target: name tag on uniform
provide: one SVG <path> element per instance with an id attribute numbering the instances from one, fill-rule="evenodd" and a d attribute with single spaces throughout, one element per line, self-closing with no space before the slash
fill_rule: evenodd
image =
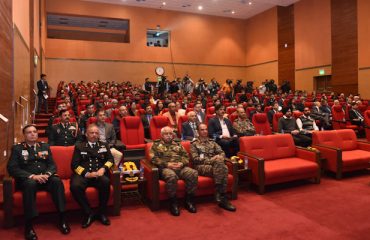
<path id="1" fill-rule="evenodd" d="M 87 152 L 81 152 L 81 155 L 87 155 Z"/>
<path id="2" fill-rule="evenodd" d="M 198 156 L 202 159 L 204 158 L 204 154 L 202 153 Z"/>
<path id="3" fill-rule="evenodd" d="M 29 155 L 28 150 L 22 150 L 22 156 L 28 156 Z"/>
<path id="4" fill-rule="evenodd" d="M 99 153 L 103 153 L 107 152 L 107 150 L 104 146 L 104 148 L 100 148 L 98 152 Z"/>

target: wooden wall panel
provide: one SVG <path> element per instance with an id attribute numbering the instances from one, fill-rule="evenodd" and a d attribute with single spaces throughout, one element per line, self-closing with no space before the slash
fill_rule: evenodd
<path id="1" fill-rule="evenodd" d="M 358 92 L 358 45 L 357 22 L 357 0 L 331 0 L 331 5 L 332 37 L 331 35 L 332 43 L 332 82 L 333 90 L 337 92 L 343 92 L 346 94 Z"/>
<path id="2" fill-rule="evenodd" d="M 295 54 L 294 21 L 294 5 L 286 7 L 278 7 L 278 75 L 279 79 L 278 80 L 279 84 L 286 80 L 289 81 L 292 89 L 295 89 Z"/>
<path id="3" fill-rule="evenodd" d="M 13 40 L 12 17 L 12 0 L 0 0 L 0 44 L 1 48 L 0 61 L 0 81 L 1 85 L 0 90 L 0 113 L 9 119 L 9 132 L 6 131 L 6 124 L 0 120 L 0 179 L 6 172 L 5 168 L 7 161 L 13 141 L 13 103 Z M 6 156 L 4 156 L 4 151 L 6 151 Z"/>

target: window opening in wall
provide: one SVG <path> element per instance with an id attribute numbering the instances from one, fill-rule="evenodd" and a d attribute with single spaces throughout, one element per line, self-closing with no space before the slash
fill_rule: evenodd
<path id="1" fill-rule="evenodd" d="M 57 39 L 81 40 L 88 41 L 115 42 L 126 43 L 130 43 L 130 35 L 129 20 L 125 19 L 106 18 L 86 16 L 47 13 L 47 37 Z"/>

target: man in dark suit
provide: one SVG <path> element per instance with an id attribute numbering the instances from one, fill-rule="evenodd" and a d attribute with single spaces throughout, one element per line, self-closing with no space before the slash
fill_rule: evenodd
<path id="1" fill-rule="evenodd" d="M 198 130 L 197 130 L 199 123 L 198 123 L 196 115 L 194 111 L 190 111 L 187 115 L 188 117 L 188 121 L 183 123 L 182 124 L 182 139 L 185 140 L 189 140 L 191 141 L 198 137 Z"/>
<path id="2" fill-rule="evenodd" d="M 208 123 L 208 134 L 210 138 L 215 140 L 221 147 L 225 153 L 227 157 L 231 157 L 234 153 L 235 155 L 239 150 L 239 144 L 237 136 L 234 132 L 231 121 L 224 117 L 225 111 L 225 107 L 222 105 L 216 105 L 215 108 L 216 116 L 210 119 Z"/>
<path id="3" fill-rule="evenodd" d="M 321 103 L 321 108 L 322 112 L 327 113 L 330 117 L 332 114 L 331 109 L 329 105 L 328 104 L 327 100 L 322 100 Z"/>
<path id="4" fill-rule="evenodd" d="M 351 103 L 352 107 L 349 111 L 349 117 L 352 124 L 359 126 L 363 126 L 364 124 L 364 117 L 361 112 L 360 112 L 358 108 L 358 104 L 356 102 L 352 102 L 354 103 Z"/>
<path id="5" fill-rule="evenodd" d="M 145 138 L 150 139 L 150 122 L 153 116 L 153 111 L 151 105 L 147 105 L 145 109 L 145 114 L 141 115 L 141 120 L 144 128 Z"/>
<path id="6" fill-rule="evenodd" d="M 194 107 L 194 111 L 196 115 L 196 119 L 198 122 L 199 123 L 205 123 L 205 114 L 202 110 L 202 104 L 200 103 L 196 103 Z"/>
<path id="7" fill-rule="evenodd" d="M 273 105 L 273 108 L 267 112 L 268 122 L 269 120 L 270 125 L 272 125 L 274 113 L 275 115 L 278 111 L 279 113 L 279 105 L 276 101 Z"/>
<path id="8" fill-rule="evenodd" d="M 85 215 L 83 220 L 82 227 L 85 228 L 89 227 L 96 218 L 104 225 L 110 225 L 110 221 L 106 215 L 107 208 L 110 192 L 110 184 L 109 171 L 113 164 L 113 158 L 108 144 L 99 141 L 99 128 L 94 124 L 90 124 L 86 131 L 86 140 L 80 143 L 76 144 L 71 164 L 71 167 L 74 173 L 71 178 L 70 188 L 73 196 L 81 207 Z M 93 212 L 86 196 L 86 188 L 90 186 L 97 188 L 99 192 L 99 207 L 96 216 Z"/>
<path id="9" fill-rule="evenodd" d="M 8 171 L 11 176 L 15 178 L 17 188 L 22 191 L 24 215 L 25 215 L 25 239 L 37 239 L 37 235 L 33 228 L 32 223 L 33 220 L 38 214 L 36 207 L 36 193 L 40 190 L 45 190 L 51 194 L 55 206 L 59 213 L 60 217 L 58 227 L 63 234 L 67 234 L 70 232 L 70 228 L 64 218 L 65 204 L 64 186 L 61 180 L 56 174 L 56 167 L 48 144 L 40 142 L 37 142 L 38 136 L 36 127 L 33 125 L 26 125 L 22 130 L 26 141 L 18 144 L 13 147 L 10 159 L 7 166 Z"/>
<path id="10" fill-rule="evenodd" d="M 38 96 L 38 102 L 37 113 L 39 113 L 42 105 L 44 105 L 46 113 L 48 113 L 48 105 L 47 101 L 48 95 L 48 88 L 49 90 L 48 84 L 46 80 L 46 76 L 45 74 L 41 74 L 41 78 L 38 82 L 37 80 Z"/>

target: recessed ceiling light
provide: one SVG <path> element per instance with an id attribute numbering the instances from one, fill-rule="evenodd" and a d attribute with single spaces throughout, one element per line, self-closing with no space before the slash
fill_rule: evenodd
<path id="1" fill-rule="evenodd" d="M 201 6 L 202 5 L 198 6 L 198 10 L 202 10 L 204 8 Z"/>
<path id="2" fill-rule="evenodd" d="M 248 2 L 249 5 L 253 5 L 252 4 L 251 0 L 250 2 Z"/>
<path id="3" fill-rule="evenodd" d="M 231 14 L 235 14 L 235 11 L 231 11 Z"/>
<path id="4" fill-rule="evenodd" d="M 166 4 L 166 2 L 162 2 L 162 5 L 165 6 Z"/>

